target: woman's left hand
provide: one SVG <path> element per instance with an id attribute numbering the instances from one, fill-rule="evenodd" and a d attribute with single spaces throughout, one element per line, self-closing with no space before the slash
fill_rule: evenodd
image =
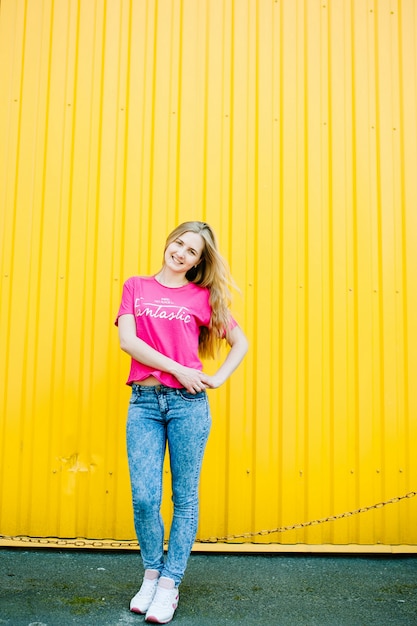
<path id="1" fill-rule="evenodd" d="M 229 344 L 231 348 L 227 355 L 225 360 L 215 374 L 211 376 L 204 374 L 200 380 L 209 388 L 214 389 L 220 387 L 228 378 L 241 362 L 248 349 L 248 343 L 246 337 L 238 325 L 231 330 L 228 337 Z"/>
<path id="2" fill-rule="evenodd" d="M 211 376 L 207 375 L 204 375 L 203 379 L 202 377 L 202 382 L 205 384 L 206 388 L 213 389 L 220 387 L 223 383 L 224 381 L 215 375 Z"/>

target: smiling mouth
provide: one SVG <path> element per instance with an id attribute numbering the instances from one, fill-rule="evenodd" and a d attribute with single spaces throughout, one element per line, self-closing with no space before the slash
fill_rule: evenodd
<path id="1" fill-rule="evenodd" d="M 174 263 L 182 265 L 183 263 L 184 262 L 179 260 L 173 256 L 171 256 L 171 258 L 174 262 Z"/>

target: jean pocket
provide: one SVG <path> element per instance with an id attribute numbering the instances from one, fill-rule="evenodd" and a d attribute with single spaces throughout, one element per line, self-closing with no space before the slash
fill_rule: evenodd
<path id="1" fill-rule="evenodd" d="M 139 401 L 140 395 L 140 393 L 138 389 L 134 387 L 133 386 L 129 402 L 129 404 L 135 404 Z"/>
<path id="2" fill-rule="evenodd" d="M 206 401 L 207 399 L 207 395 L 205 391 L 202 391 L 194 394 L 189 392 L 185 389 L 179 389 L 178 392 L 182 399 L 192 402 L 197 402 Z"/>

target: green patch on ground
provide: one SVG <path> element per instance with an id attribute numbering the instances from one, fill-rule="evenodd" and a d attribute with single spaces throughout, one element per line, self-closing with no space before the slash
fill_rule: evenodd
<path id="1" fill-rule="evenodd" d="M 406 583 L 404 584 L 399 583 L 391 585 L 382 587 L 381 586 L 380 591 L 385 594 L 396 595 L 407 595 L 414 594 L 417 590 L 417 584 L 412 584 Z"/>
<path id="2" fill-rule="evenodd" d="M 64 603 L 72 607 L 73 611 L 77 614 L 83 614 L 87 613 L 90 607 L 103 603 L 103 599 L 94 597 L 84 596 L 75 596 L 70 598 L 62 600 Z"/>

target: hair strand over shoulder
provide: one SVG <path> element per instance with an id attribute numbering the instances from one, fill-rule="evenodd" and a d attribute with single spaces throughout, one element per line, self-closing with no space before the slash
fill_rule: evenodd
<path id="1" fill-rule="evenodd" d="M 181 224 L 169 235 L 166 242 L 165 249 L 174 241 L 186 232 L 193 232 L 199 234 L 204 241 L 204 247 L 200 261 L 197 266 L 188 272 L 186 276 L 189 281 L 209 289 L 210 293 L 210 304 L 212 311 L 211 319 L 209 327 L 203 327 L 200 332 L 199 343 L 199 354 L 204 358 L 215 358 L 222 341 L 227 335 L 230 324 L 231 315 L 229 307 L 231 302 L 231 287 L 235 286 L 228 265 L 219 252 L 216 236 L 211 227 L 206 222 L 190 221 Z"/>

